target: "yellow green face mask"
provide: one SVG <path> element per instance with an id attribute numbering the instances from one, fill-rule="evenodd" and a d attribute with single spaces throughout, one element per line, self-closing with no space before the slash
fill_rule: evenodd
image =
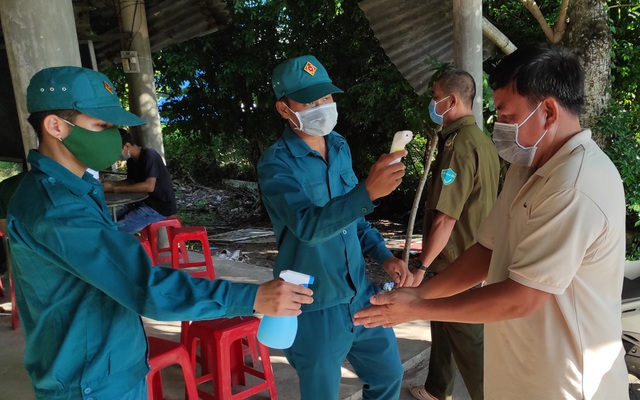
<path id="1" fill-rule="evenodd" d="M 97 171 L 107 168 L 119 159 L 122 149 L 120 131 L 115 127 L 110 128 L 100 131 L 92 131 L 73 124 L 65 120 L 69 124 L 73 127 L 68 136 L 62 140 L 63 145 L 80 161 L 87 167 Z"/>

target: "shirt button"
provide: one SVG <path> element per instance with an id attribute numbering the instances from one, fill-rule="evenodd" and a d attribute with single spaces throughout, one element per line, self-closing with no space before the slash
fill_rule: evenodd
<path id="1" fill-rule="evenodd" d="M 92 191 L 92 194 L 97 195 L 98 193 L 98 191 L 95 187 Z"/>
<path id="2" fill-rule="evenodd" d="M 367 213 L 368 211 L 368 209 L 364 207 L 361 209 L 362 213 Z"/>
<path id="3" fill-rule="evenodd" d="M 50 183 L 55 183 L 56 181 L 57 180 L 53 177 L 49 177 L 48 180 Z"/>
<path id="4" fill-rule="evenodd" d="M 347 234 L 347 230 L 343 230 L 342 234 L 345 235 Z"/>
<path id="5" fill-rule="evenodd" d="M 85 394 L 90 394 L 92 391 L 92 389 L 90 388 L 85 388 L 84 391 Z M 89 400 L 91 399 L 86 399 Z"/>

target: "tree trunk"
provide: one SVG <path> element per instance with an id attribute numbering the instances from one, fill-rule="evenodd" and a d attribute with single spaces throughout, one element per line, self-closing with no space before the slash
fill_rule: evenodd
<path id="1" fill-rule="evenodd" d="M 610 53 L 612 45 L 611 33 L 608 24 L 608 18 L 605 8 L 606 2 L 602 0 L 573 0 L 570 7 L 568 28 L 562 44 L 572 48 L 578 49 L 585 75 L 585 103 L 581 121 L 583 127 L 592 127 L 597 117 L 605 108 L 610 97 L 608 90 L 610 83 Z M 593 132 L 593 139 L 602 146 L 602 138 L 597 132 Z"/>

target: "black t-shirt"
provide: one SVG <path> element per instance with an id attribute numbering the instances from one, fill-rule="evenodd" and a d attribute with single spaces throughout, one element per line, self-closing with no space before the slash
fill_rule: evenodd
<path id="1" fill-rule="evenodd" d="M 143 202 L 164 216 L 170 216 L 177 213 L 177 206 L 171 176 L 160 155 L 153 149 L 142 147 L 138 160 L 129 159 L 127 162 L 127 179 L 133 182 L 143 182 L 149 177 L 156 178 L 156 183 L 154 191 Z"/>

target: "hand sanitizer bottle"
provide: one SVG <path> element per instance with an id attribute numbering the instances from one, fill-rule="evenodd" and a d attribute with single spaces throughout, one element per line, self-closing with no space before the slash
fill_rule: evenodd
<path id="1" fill-rule="evenodd" d="M 278 349 L 285 349 L 290 347 L 293 343 L 296 336 L 298 324 L 297 316 L 278 316 L 274 317 L 264 315 L 259 326 L 257 337 L 261 343 L 271 348 Z M 279 276 L 287 282 L 298 284 L 308 287 L 308 285 L 313 284 L 314 277 L 309 275 L 290 270 L 283 270 Z"/>

